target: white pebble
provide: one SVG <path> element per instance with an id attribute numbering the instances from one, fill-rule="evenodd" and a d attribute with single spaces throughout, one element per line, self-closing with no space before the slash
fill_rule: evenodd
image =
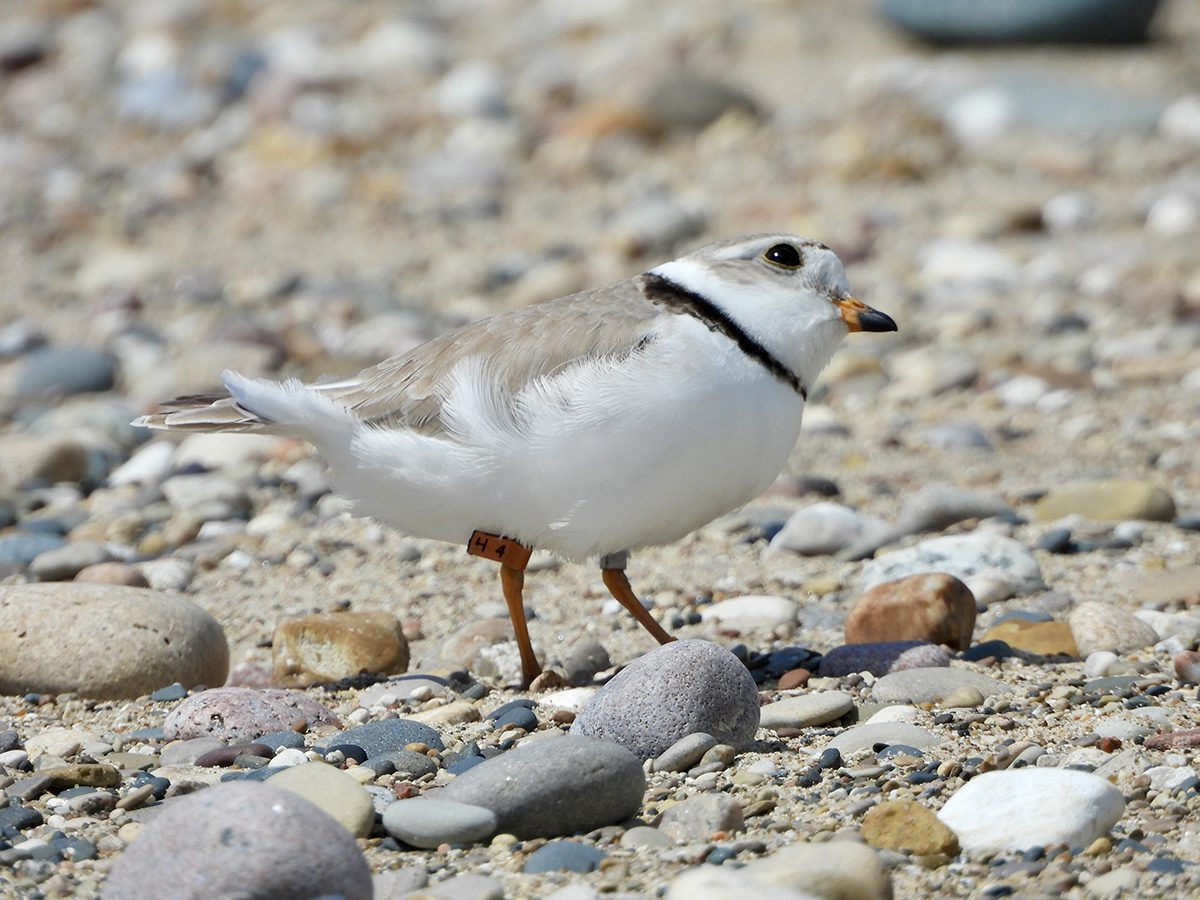
<path id="1" fill-rule="evenodd" d="M 267 765 L 272 768 L 281 768 L 294 766 L 302 764 L 308 761 L 308 758 L 304 751 L 297 748 L 291 748 L 281 747 Z"/>
<path id="2" fill-rule="evenodd" d="M 1165 195 L 1154 202 L 1147 214 L 1147 228 L 1161 235 L 1171 237 L 1183 236 L 1192 232 L 1200 225 L 1200 205 L 1191 197 L 1181 193 L 1173 193 Z"/>
<path id="3" fill-rule="evenodd" d="M 1092 653 L 1086 658 L 1084 666 L 1084 674 L 1091 678 L 1103 677 L 1109 672 L 1111 667 L 1119 661 L 1117 654 L 1107 651 L 1097 651 Z"/>

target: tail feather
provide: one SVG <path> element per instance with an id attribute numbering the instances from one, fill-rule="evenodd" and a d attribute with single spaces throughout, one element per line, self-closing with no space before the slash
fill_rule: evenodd
<path id="1" fill-rule="evenodd" d="M 351 414 L 333 401 L 312 391 L 297 379 L 280 382 L 263 379 L 251 379 L 227 370 L 221 376 L 231 396 L 199 395 L 182 397 L 163 403 L 158 411 L 134 420 L 133 425 L 159 430 L 209 432 L 285 434 L 312 439 L 318 435 L 342 432 L 354 423 Z"/>

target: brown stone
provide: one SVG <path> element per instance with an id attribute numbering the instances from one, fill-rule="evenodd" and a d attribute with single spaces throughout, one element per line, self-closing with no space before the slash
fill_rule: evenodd
<path id="1" fill-rule="evenodd" d="M 1001 623 L 988 630 L 981 639 L 981 643 L 997 639 L 1003 641 L 1015 649 L 1044 656 L 1065 655 L 1077 659 L 1079 654 L 1072 631 L 1066 623 L 1054 621 L 1033 621 L 1013 619 Z"/>
<path id="2" fill-rule="evenodd" d="M 970 590 L 962 581 L 945 572 L 914 575 L 877 585 L 861 595 L 848 616 L 845 625 L 845 639 L 848 644 L 917 640 L 946 645 L 962 651 L 970 646 L 976 615 L 975 599 Z"/>
<path id="3" fill-rule="evenodd" d="M 1173 658 L 1173 666 L 1176 677 L 1180 682 L 1193 684 L 1200 683 L 1200 653 L 1193 651 L 1182 651 Z"/>
<path id="4" fill-rule="evenodd" d="M 0 441 L 0 457 L 5 463 L 0 469 L 0 485 L 15 486 L 34 479 L 52 482 L 78 482 L 86 477 L 88 468 L 88 453 L 84 446 L 74 441 L 31 435 L 6 435 Z"/>
<path id="5" fill-rule="evenodd" d="M 87 566 L 75 574 L 74 581 L 78 582 L 121 585 L 131 587 L 145 588 L 149 586 L 147 580 L 141 572 L 132 566 L 118 562 L 105 562 Z"/>
<path id="6" fill-rule="evenodd" d="M 547 669 L 534 678 L 527 689 L 532 693 L 544 693 L 550 691 L 562 690 L 572 686 L 571 682 L 559 671 L 552 669 Z"/>
<path id="7" fill-rule="evenodd" d="M 326 681 L 333 681 L 366 672 L 399 675 L 408 669 L 409 653 L 400 622 L 390 613 L 383 611 L 356 611 L 309 615 L 283 620 L 276 629 L 273 648 L 274 679 L 277 684 L 290 687 L 300 687 Z"/>
<path id="8" fill-rule="evenodd" d="M 1117 521 L 1131 519 L 1158 521 L 1171 521 L 1175 515 L 1175 504 L 1170 494 L 1156 484 L 1132 479 L 1113 479 L 1109 480 L 1065 485 L 1054 490 L 1038 501 L 1034 509 L 1034 519 L 1040 522 L 1053 521 L 1072 514 L 1099 521 Z"/>
<path id="9" fill-rule="evenodd" d="M 805 686 L 811 677 L 811 673 L 808 669 L 802 668 L 797 668 L 784 673 L 779 679 L 778 686 L 780 690 L 789 690 L 799 688 Z"/>
<path id="10" fill-rule="evenodd" d="M 954 832 L 939 820 L 933 812 L 913 800 L 896 800 L 882 803 L 869 810 L 863 818 L 861 833 L 866 843 L 873 847 L 909 853 L 918 856 L 929 856 L 944 854 L 952 857 L 959 852 L 959 842 Z"/>

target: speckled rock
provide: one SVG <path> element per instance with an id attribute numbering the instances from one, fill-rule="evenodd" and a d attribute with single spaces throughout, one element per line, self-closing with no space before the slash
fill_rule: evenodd
<path id="1" fill-rule="evenodd" d="M 640 760 L 626 749 L 611 742 L 574 735 L 533 740 L 466 770 L 436 795 L 440 799 L 484 807 L 496 814 L 499 830 L 524 838 L 562 835 L 591 830 L 621 821 L 635 814 L 641 804 L 645 781 Z"/>
<path id="2" fill-rule="evenodd" d="M 188 686 L 223 684 L 228 671 L 229 654 L 224 632 L 215 618 L 182 596 L 141 589 L 107 585 L 72 583 L 21 584 L 0 589 L 0 693 L 73 693 L 96 698 L 134 698 L 176 681 Z"/>
<path id="3" fill-rule="evenodd" d="M 976 615 L 975 599 L 968 587 L 959 579 L 944 573 L 930 573 L 911 576 L 875 585 L 858 599 L 845 620 L 845 639 L 848 644 L 914 640 L 946 645 L 954 649 L 963 650 L 970 646 Z"/>
<path id="4" fill-rule="evenodd" d="M 1125 802 L 1120 791 L 1104 778 L 1077 770 L 1028 767 L 984 773 L 970 780 L 952 795 L 938 814 L 938 818 L 955 832 L 964 850 L 970 853 L 996 853 L 1057 844 L 1086 848 L 1097 838 L 1107 833 L 1124 812 Z"/>
<path id="5" fill-rule="evenodd" d="M 859 672 L 869 672 L 877 676 L 913 668 L 944 667 L 950 664 L 949 654 L 938 645 L 917 641 L 898 641 L 876 644 L 850 644 L 834 648 L 821 659 L 817 672 L 823 677 L 838 677 Z"/>
<path id="6" fill-rule="evenodd" d="M 1164 489 L 1153 483 L 1129 479 L 1110 480 L 1066 485 L 1053 490 L 1035 504 L 1034 516 L 1037 521 L 1052 521 L 1070 515 L 1077 515 L 1096 520 L 1117 521 L 1136 519 L 1155 521 L 1172 521 L 1176 510 L 1174 500 Z"/>
<path id="7" fill-rule="evenodd" d="M 287 687 L 302 687 L 321 682 L 333 681 L 365 672 L 399 675 L 408 669 L 409 649 L 399 621 L 390 613 L 379 609 L 306 615 L 282 620 L 275 630 L 272 650 L 275 683 Z"/>
<path id="8" fill-rule="evenodd" d="M 733 797 L 722 793 L 707 793 L 691 797 L 670 807 L 663 815 L 659 829 L 677 843 L 701 842 L 710 840 L 719 832 L 733 833 L 740 830 L 744 823 L 742 807 Z"/>
<path id="9" fill-rule="evenodd" d="M 636 659 L 597 692 L 572 725 L 571 734 L 587 735 L 622 744 L 644 760 L 658 756 L 679 738 L 701 731 L 737 748 L 745 747 L 753 738 L 759 722 L 758 690 L 746 667 L 728 651 L 708 641 L 686 640 L 666 644 Z"/>
<path id="10" fill-rule="evenodd" d="M 1122 607 L 1099 601 L 1088 601 L 1079 604 L 1070 613 L 1068 623 L 1080 655 L 1086 656 L 1097 651 L 1110 651 L 1120 654 L 1154 645 L 1160 638 L 1153 628 Z"/>
<path id="11" fill-rule="evenodd" d="M 337 724 L 336 716 L 311 697 L 299 692 L 279 689 L 259 689 L 244 687 L 212 688 L 191 696 L 179 703 L 167 716 L 163 726 L 166 739 L 171 740 L 210 735 L 226 742 L 249 742 L 268 732 L 289 730 L 300 721 L 310 726 L 321 724 Z"/>
<path id="12" fill-rule="evenodd" d="M 156 893 L 178 900 L 206 900 L 221 896 L 235 896 L 249 900 L 305 900 L 320 895 L 336 895 L 349 900 L 370 900 L 373 894 L 370 870 L 353 837 L 342 826 L 311 803 L 293 793 L 268 784 L 233 782 L 210 787 L 168 803 L 143 829 L 126 851 L 115 858 L 101 895 L 104 900 L 143 900 L 150 884 Z"/>

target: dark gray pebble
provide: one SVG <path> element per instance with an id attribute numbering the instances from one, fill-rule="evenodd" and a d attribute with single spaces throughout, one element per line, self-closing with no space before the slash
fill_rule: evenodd
<path id="1" fill-rule="evenodd" d="M 42 815 L 38 810 L 18 805 L 11 805 L 0 810 L 0 829 L 14 828 L 18 830 L 23 830 L 41 825 L 44 820 Z"/>
<path id="2" fill-rule="evenodd" d="M 281 747 L 304 750 L 305 744 L 304 736 L 297 732 L 288 730 L 272 732 L 260 736 L 254 743 L 264 745 L 276 751 Z"/>
<path id="3" fill-rule="evenodd" d="M 353 744 L 362 748 L 368 757 L 402 749 L 410 743 L 423 743 L 431 748 L 440 750 L 444 749 L 444 744 L 437 731 L 425 724 L 405 719 L 386 719 L 356 727 L 336 734 L 319 743 L 316 749 L 323 753 L 328 748 L 338 744 Z"/>
<path id="4" fill-rule="evenodd" d="M 181 684 L 177 682 L 161 688 L 151 693 L 150 700 L 158 702 L 167 702 L 180 700 L 186 697 L 188 693 L 187 689 Z"/>
<path id="5" fill-rule="evenodd" d="M 81 346 L 63 346 L 38 349 L 23 357 L 16 377 L 15 392 L 19 397 L 95 392 L 111 390 L 115 383 L 117 366 L 115 357 L 108 353 Z"/>

